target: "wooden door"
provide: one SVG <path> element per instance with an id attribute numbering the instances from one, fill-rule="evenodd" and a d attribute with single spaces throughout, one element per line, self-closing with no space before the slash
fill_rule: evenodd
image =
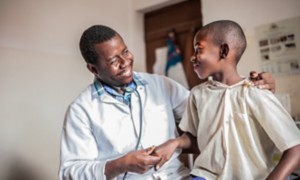
<path id="1" fill-rule="evenodd" d="M 183 2 L 159 9 L 145 14 L 145 29 L 146 51 L 146 64 L 147 72 L 153 73 L 153 66 L 155 62 L 155 49 L 166 46 L 166 40 L 168 32 L 173 28 L 175 29 L 176 33 L 176 37 L 178 45 L 183 57 L 183 65 L 186 76 L 188 82 L 189 88 L 191 88 L 198 84 L 202 82 L 197 76 L 193 70 L 192 64 L 190 62 L 190 58 L 193 52 L 193 37 L 197 29 L 202 28 L 202 24 L 201 3 L 200 0 L 188 0 Z"/>

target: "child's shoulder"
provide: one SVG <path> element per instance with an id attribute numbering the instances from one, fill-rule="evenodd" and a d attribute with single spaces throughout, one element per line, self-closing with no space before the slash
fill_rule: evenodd
<path id="1" fill-rule="evenodd" d="M 269 90 L 265 89 L 261 89 L 255 86 L 253 82 L 251 80 L 247 79 L 244 80 L 242 85 L 243 89 L 246 89 L 250 92 L 254 93 L 263 94 L 267 93 L 268 94 L 272 94 Z"/>
<path id="2" fill-rule="evenodd" d="M 261 89 L 257 87 L 253 84 L 253 82 L 248 79 L 246 79 L 242 85 L 243 92 L 244 96 L 248 97 L 248 99 L 250 99 L 260 101 L 268 99 L 268 100 L 272 100 L 276 99 L 275 95 L 270 91 L 266 89 Z"/>

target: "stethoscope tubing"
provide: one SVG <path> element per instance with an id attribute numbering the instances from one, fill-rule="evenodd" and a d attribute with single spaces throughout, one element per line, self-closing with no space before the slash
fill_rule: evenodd
<path id="1" fill-rule="evenodd" d="M 143 111 L 142 102 L 140 94 L 137 89 L 136 87 L 133 91 L 131 90 L 126 90 L 127 92 L 132 93 L 132 92 L 137 95 L 139 101 L 140 115 L 140 125 L 138 137 L 137 143 L 135 147 L 135 150 L 138 150 L 141 140 L 142 135 L 143 123 Z M 97 92 L 98 96 L 100 96 L 98 85 L 95 81 L 94 84 L 94 85 Z M 124 180 L 128 173 L 129 172 L 125 172 L 124 177 L 123 175 L 123 180 Z"/>

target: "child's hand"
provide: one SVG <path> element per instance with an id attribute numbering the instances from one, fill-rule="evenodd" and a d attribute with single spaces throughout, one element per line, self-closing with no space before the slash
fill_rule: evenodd
<path id="1" fill-rule="evenodd" d="M 178 145 L 177 141 L 173 139 L 174 140 L 170 140 L 163 144 L 160 144 L 162 145 L 156 147 L 154 151 L 151 155 L 157 156 L 161 158 L 161 160 L 154 166 L 155 170 L 158 170 L 163 164 L 169 160 L 175 151 Z"/>

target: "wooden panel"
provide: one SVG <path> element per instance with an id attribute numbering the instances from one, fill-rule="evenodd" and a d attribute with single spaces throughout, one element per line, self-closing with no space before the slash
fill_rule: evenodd
<path id="1" fill-rule="evenodd" d="M 202 22 L 201 7 L 200 0 L 189 0 L 167 7 L 151 12 L 145 14 L 145 30 L 146 52 L 146 64 L 147 72 L 153 73 L 153 66 L 155 62 L 155 49 L 161 47 L 166 46 L 167 33 L 170 29 L 174 28 L 176 32 L 176 40 L 181 51 L 182 52 L 184 69 L 187 77 L 188 83 L 190 88 L 202 82 L 199 79 L 194 72 L 192 66 L 190 62 L 190 58 L 193 52 L 193 37 L 197 29 L 202 28 Z"/>
<path id="2" fill-rule="evenodd" d="M 200 11 L 201 13 L 200 1 L 198 0 L 189 0 L 167 7 L 145 14 L 145 27 L 146 31 L 150 32 L 154 31 L 158 29 L 168 28 L 178 24 L 180 24 L 191 20 L 198 19 L 202 20 Z"/>

